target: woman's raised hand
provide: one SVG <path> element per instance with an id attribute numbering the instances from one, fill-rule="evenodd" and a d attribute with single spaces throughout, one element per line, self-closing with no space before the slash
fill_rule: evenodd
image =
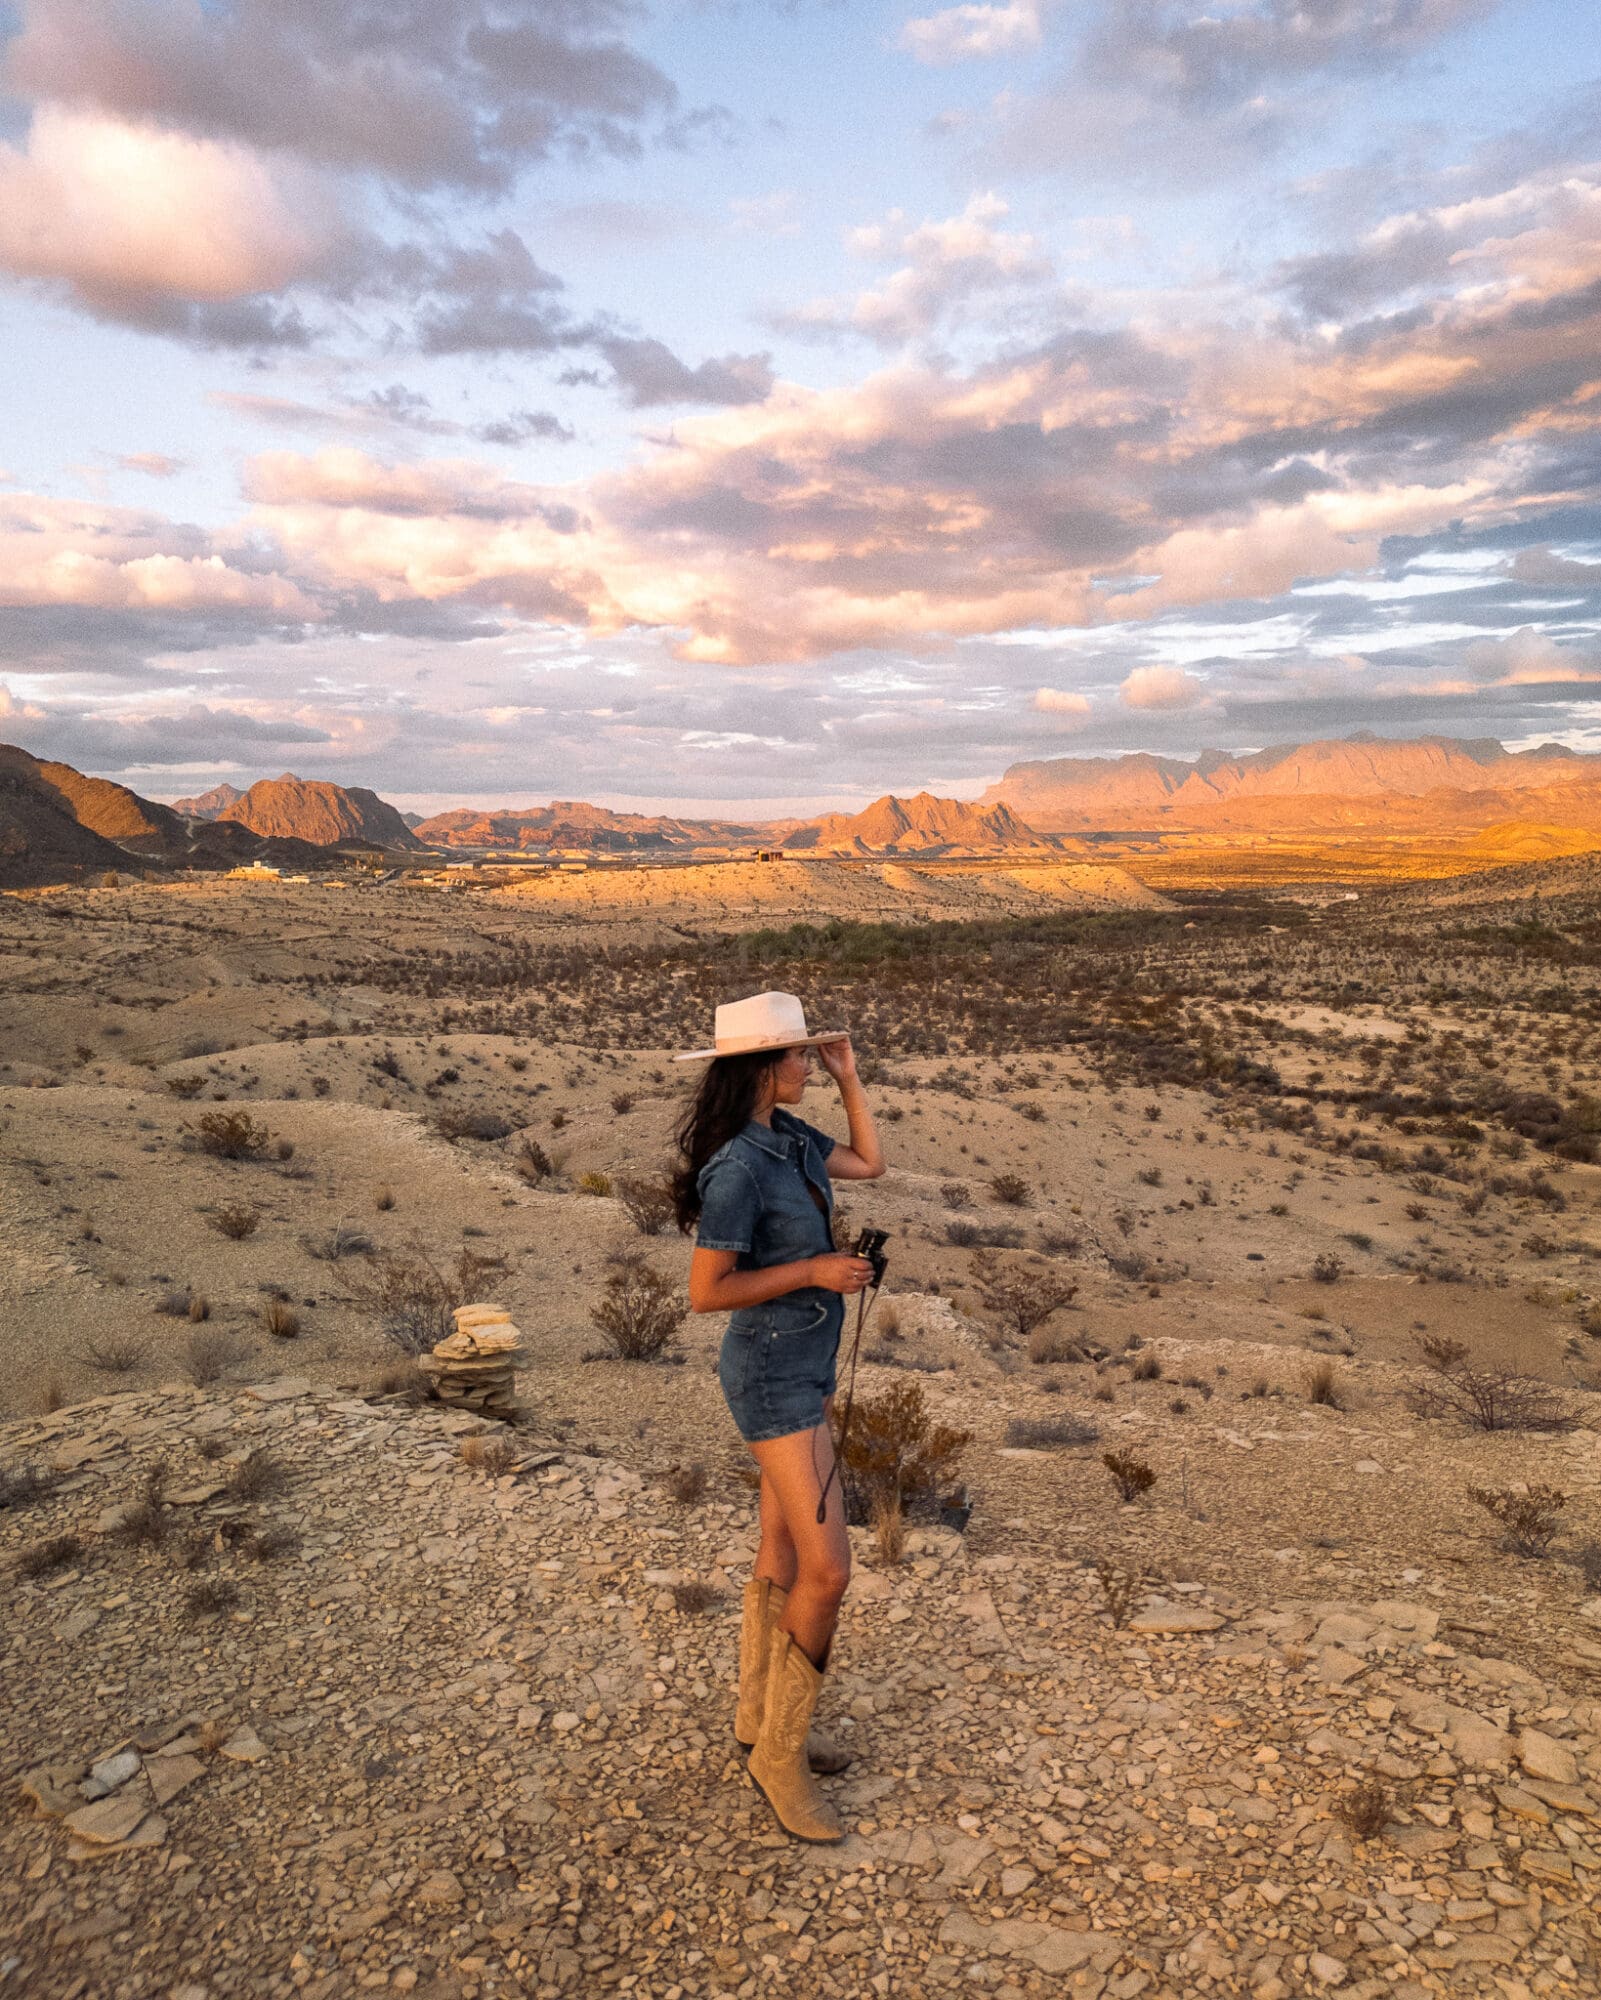
<path id="1" fill-rule="evenodd" d="M 855 1056 L 848 1036 L 840 1039 L 822 1042 L 817 1045 L 818 1056 L 823 1066 L 836 1083 L 842 1084 L 856 1077 Z"/>
<path id="2" fill-rule="evenodd" d="M 844 1295 L 857 1295 L 873 1283 L 874 1267 L 869 1260 L 846 1253 L 827 1253 L 811 1260 L 813 1285 Z"/>

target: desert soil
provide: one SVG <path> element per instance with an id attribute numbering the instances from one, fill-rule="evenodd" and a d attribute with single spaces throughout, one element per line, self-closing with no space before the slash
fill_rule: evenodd
<path id="1" fill-rule="evenodd" d="M 1590 1994 L 1601 1988 L 1601 1468 L 1594 1425 L 1598 1168 L 1581 1156 L 1596 1076 L 1591 863 L 1343 903 L 1179 907 L 1127 892 L 1041 962 L 1017 956 L 1042 907 L 984 888 L 995 929 L 923 968 L 864 932 L 796 959 L 743 931 L 823 914 L 802 900 L 549 905 L 532 893 L 212 886 L 0 898 L 0 1541 L 8 1571 L 0 1757 L 16 1808 L 0 1826 L 0 1991 L 54 1996 L 343 1993 L 920 1994 Z M 728 1738 L 738 1599 L 755 1533 L 743 1457 L 711 1375 L 720 1326 L 687 1318 L 665 1365 L 606 1360 L 589 1312 L 620 1253 L 682 1276 L 681 1240 L 643 1235 L 617 1194 L 625 1176 L 658 1177 L 711 994 L 771 984 L 841 1008 L 869 1056 L 892 1171 L 844 1197 L 850 1220 L 892 1230 L 892 1282 L 868 1327 L 863 1395 L 916 1383 L 935 1418 L 966 1428 L 967 1531 L 914 1520 L 899 1562 L 865 1532 L 824 1707 L 857 1761 L 831 1788 L 853 1832 L 842 1850 L 803 1850 L 778 1837 Z M 370 1293 L 385 1256 L 425 1253 L 444 1271 L 467 1251 L 475 1294 L 507 1305 L 524 1331 L 515 1429 L 417 1402 Z M 1422 1334 L 1459 1340 L 1480 1370 L 1526 1378 L 1559 1427 L 1488 1432 L 1418 1412 Z M 1515 1555 L 1469 1492 L 1547 1484 L 1563 1497 L 1550 1554 Z M 1029 1342 L 985 1300 L 995 1278 L 1077 1288 Z M 255 1159 L 205 1152 L 200 1118 L 243 1111 L 268 1140 Z M 1102 1453 L 1130 1451 L 1156 1474 L 1143 1500 L 1119 1504 Z M 475 1433 L 515 1448 L 500 1475 L 468 1462 Z M 1358 1784 L 1378 1786 L 1367 1838 L 1345 1817 Z M 683 1468 L 701 1466 L 704 1494 L 673 1498 Z M 815 1085 L 805 1115 L 844 1130 Z"/>

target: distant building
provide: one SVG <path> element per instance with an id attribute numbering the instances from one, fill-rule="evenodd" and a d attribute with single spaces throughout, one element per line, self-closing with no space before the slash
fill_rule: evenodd
<path id="1" fill-rule="evenodd" d="M 281 879 L 281 868 L 259 863 L 251 863 L 227 871 L 226 879 L 258 881 L 277 881 Z"/>
<path id="2" fill-rule="evenodd" d="M 781 861 L 786 857 L 783 848 L 763 848 L 757 850 L 757 860 L 763 862 L 774 862 Z"/>

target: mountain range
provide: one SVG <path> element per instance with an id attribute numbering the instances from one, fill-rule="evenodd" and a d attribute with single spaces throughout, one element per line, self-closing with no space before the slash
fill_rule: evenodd
<path id="1" fill-rule="evenodd" d="M 887 794 L 857 813 L 752 823 L 624 813 L 574 800 L 523 809 L 460 808 L 423 819 L 401 813 L 372 790 L 283 774 L 240 791 L 228 784 L 166 806 L 111 782 L 0 744 L 0 888 L 44 884 L 138 860 L 152 867 L 221 868 L 260 859 L 299 869 L 337 862 L 342 847 L 379 848 L 399 857 L 441 851 L 536 854 L 562 850 L 647 856 L 779 847 L 794 855 L 960 857 L 1079 850 L 1081 835 L 1191 833 L 1244 838 L 1399 838 L 1470 841 L 1476 860 L 1601 845 L 1601 758 L 1551 743 L 1513 752 L 1492 739 L 1387 739 L 1361 734 L 1240 754 L 1209 750 L 1190 761 L 1139 753 L 1116 757 L 1066 757 L 1014 764 L 977 802 Z"/>

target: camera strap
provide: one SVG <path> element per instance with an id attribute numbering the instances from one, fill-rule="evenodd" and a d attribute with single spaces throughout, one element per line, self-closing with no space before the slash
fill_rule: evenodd
<path id="1" fill-rule="evenodd" d="M 852 1418 L 856 1377 L 862 1334 L 866 1318 L 881 1288 L 878 1281 L 857 1295 L 857 1314 L 850 1355 L 846 1397 L 839 1440 L 829 1474 L 822 1487 L 816 1519 L 818 1525 L 825 1523 L 828 1494 L 844 1456 Z"/>

